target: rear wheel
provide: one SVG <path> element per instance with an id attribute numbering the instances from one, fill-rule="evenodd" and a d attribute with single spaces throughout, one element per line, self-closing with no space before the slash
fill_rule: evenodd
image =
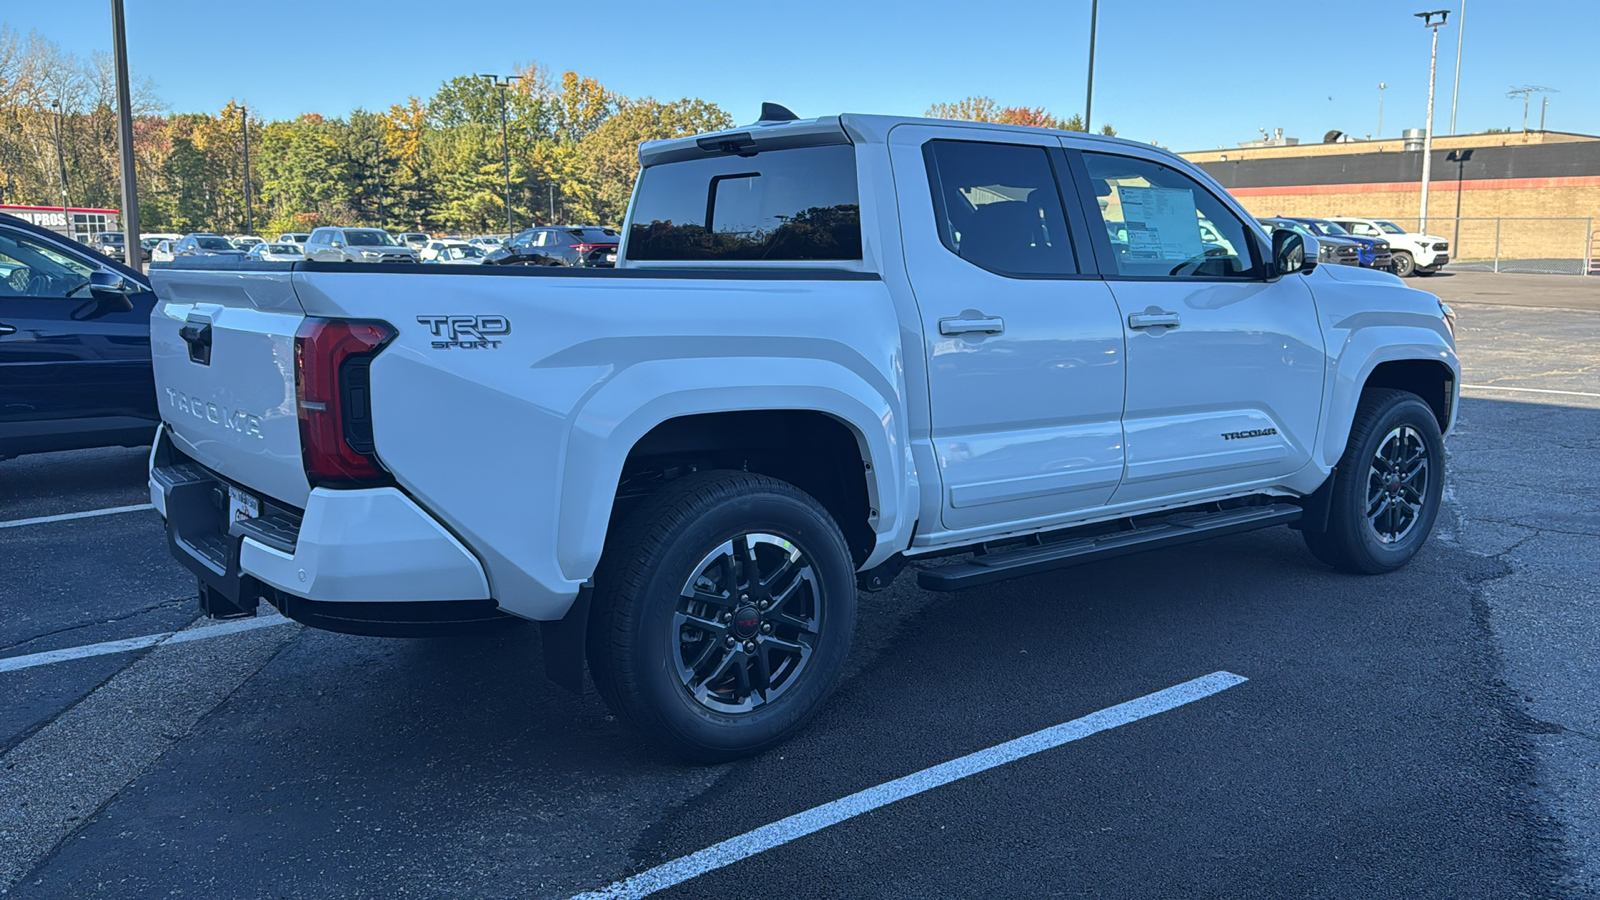
<path id="1" fill-rule="evenodd" d="M 1402 278 L 1411 276 L 1416 269 L 1414 258 L 1408 251 L 1395 251 L 1392 255 L 1392 267 L 1394 274 Z"/>
<path id="2" fill-rule="evenodd" d="M 597 577 L 588 651 L 593 678 L 604 699 L 620 716 L 665 750 L 694 761 L 715 762 L 759 752 L 786 739 L 809 721 L 832 690 L 850 646 L 856 603 L 853 564 L 843 536 L 825 509 L 799 488 L 765 476 L 741 472 L 704 472 L 678 479 L 633 510 L 608 543 Z"/>
<path id="3" fill-rule="evenodd" d="M 1329 522 L 1326 531 L 1301 529 L 1307 546 L 1317 558 L 1341 571 L 1371 575 L 1391 571 L 1409 562 L 1430 535 L 1441 505 L 1444 470 L 1443 440 L 1432 410 L 1418 396 L 1401 390 L 1374 390 L 1363 396 L 1331 489 Z"/>

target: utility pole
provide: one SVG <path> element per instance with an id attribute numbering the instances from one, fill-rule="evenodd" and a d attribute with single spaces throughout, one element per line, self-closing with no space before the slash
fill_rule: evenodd
<path id="1" fill-rule="evenodd" d="M 502 126 L 503 163 L 505 171 L 505 194 L 506 226 L 508 234 L 513 233 L 511 187 L 511 172 L 509 162 L 508 122 L 507 118 L 506 91 L 521 78 L 517 75 L 501 76 L 490 74 L 476 76 L 484 79 L 491 85 L 500 89 L 500 107 Z"/>
<path id="2" fill-rule="evenodd" d="M 1088 63 L 1086 101 L 1084 120 L 1084 131 L 1089 134 L 1092 130 L 1091 121 L 1095 49 L 1097 26 L 1097 14 L 1098 0 L 1091 0 L 1091 21 Z"/>
<path id="3" fill-rule="evenodd" d="M 1432 31 L 1432 48 L 1430 62 L 1430 74 L 1427 113 L 1424 134 L 1419 221 L 1419 231 L 1425 232 L 1427 223 L 1429 186 L 1431 175 L 1431 148 L 1437 53 L 1438 29 L 1445 24 L 1449 14 L 1449 10 L 1438 10 L 1414 14 L 1423 20 L 1423 24 Z"/>
<path id="4" fill-rule="evenodd" d="M 1458 34 L 1458 43 L 1455 64 L 1454 87 L 1453 86 L 1449 134 L 1456 135 L 1456 116 L 1458 99 L 1462 45 L 1464 33 L 1464 14 L 1466 0 L 1461 0 L 1460 5 L 1457 28 Z"/>
<path id="5" fill-rule="evenodd" d="M 1542 99 L 1540 125 L 1538 130 L 1542 133 L 1545 129 L 1545 122 L 1548 103 L 1548 97 L 1546 94 Z"/>
<path id="6" fill-rule="evenodd" d="M 247 106 L 241 105 L 241 127 L 243 139 L 244 202 L 246 219 L 245 228 L 245 234 L 253 234 L 253 227 L 250 167 L 249 161 L 248 120 Z"/>
<path id="7" fill-rule="evenodd" d="M 555 224 L 554 189 L 554 182 L 549 183 L 549 218 L 551 226 Z"/>
<path id="8" fill-rule="evenodd" d="M 51 107 L 56 111 L 54 135 L 58 161 L 58 174 L 62 200 L 62 209 L 66 226 L 70 237 L 76 239 L 76 229 L 70 213 L 69 206 L 66 170 L 61 142 L 62 122 L 63 110 L 59 100 L 51 100 Z"/>
<path id="9" fill-rule="evenodd" d="M 118 108 L 118 132 L 121 187 L 122 221 L 126 264 L 138 272 L 142 272 L 143 261 L 137 193 L 137 184 L 132 124 L 133 116 L 130 97 L 123 0 L 111 0 L 114 60 Z"/>
<path id="10" fill-rule="evenodd" d="M 1381 139 L 1382 131 L 1383 105 L 1384 96 L 1387 86 L 1383 81 L 1378 86 L 1379 96 L 1377 138 Z"/>

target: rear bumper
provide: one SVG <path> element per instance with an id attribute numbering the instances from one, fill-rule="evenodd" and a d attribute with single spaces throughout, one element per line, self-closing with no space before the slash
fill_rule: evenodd
<path id="1" fill-rule="evenodd" d="M 366 603 L 377 620 L 401 620 L 394 607 L 404 604 L 461 604 L 462 618 L 479 618 L 494 606 L 482 565 L 452 534 L 395 487 L 354 490 L 313 489 L 303 511 L 280 505 L 269 497 L 259 497 L 259 518 L 228 522 L 228 482 L 178 453 L 163 438 L 152 455 L 150 485 L 152 504 L 165 516 L 172 554 L 208 587 L 241 608 L 253 608 L 256 597 L 265 597 L 287 613 L 296 606 L 307 613 L 336 603 L 343 612 L 331 618 L 348 619 L 359 616 L 349 611 Z M 431 613 L 425 618 L 447 620 Z"/>

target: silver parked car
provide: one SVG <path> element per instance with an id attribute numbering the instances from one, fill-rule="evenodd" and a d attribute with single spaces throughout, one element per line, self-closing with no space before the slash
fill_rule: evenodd
<path id="1" fill-rule="evenodd" d="M 374 228 L 354 228 L 320 227 L 312 232 L 304 248 L 307 261 L 328 262 L 384 263 L 415 263 L 419 261 L 417 251 L 400 243 L 385 230 Z"/>
<path id="2" fill-rule="evenodd" d="M 256 260 L 276 262 L 297 262 L 305 260 L 305 256 L 299 244 L 286 242 L 281 243 L 271 242 L 264 242 L 253 245 L 246 254 L 246 258 Z"/>

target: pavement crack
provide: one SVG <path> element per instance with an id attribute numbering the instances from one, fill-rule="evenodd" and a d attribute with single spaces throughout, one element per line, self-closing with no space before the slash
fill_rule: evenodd
<path id="1" fill-rule="evenodd" d="M 74 631 L 102 625 L 113 624 L 151 613 L 159 610 L 175 608 L 194 601 L 192 597 L 186 596 L 148 605 L 111 618 L 85 623 L 70 625 L 44 632 L 12 644 L 0 646 L 0 652 L 9 652 L 50 637 Z"/>

